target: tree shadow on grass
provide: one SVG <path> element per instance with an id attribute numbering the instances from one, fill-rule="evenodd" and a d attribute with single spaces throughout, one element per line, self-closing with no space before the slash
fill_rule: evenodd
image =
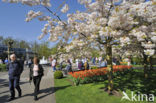
<path id="1" fill-rule="evenodd" d="M 146 80 L 144 77 L 143 69 L 135 70 L 137 69 L 130 69 L 132 70 L 128 70 L 123 72 L 118 72 L 113 75 L 115 75 L 113 80 L 114 84 L 114 89 L 120 91 L 124 91 L 129 90 L 134 91 L 137 95 L 137 93 L 146 94 L 152 94 L 156 95 L 156 70 L 151 71 L 149 72 L 149 76 Z M 105 84 L 108 85 L 108 81 L 105 81 Z"/>

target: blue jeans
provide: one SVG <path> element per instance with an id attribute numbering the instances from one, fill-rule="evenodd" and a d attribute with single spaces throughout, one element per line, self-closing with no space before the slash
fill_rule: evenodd
<path id="1" fill-rule="evenodd" d="M 92 65 L 95 65 L 95 61 L 91 62 L 94 64 Z"/>
<path id="2" fill-rule="evenodd" d="M 15 87 L 20 95 L 21 91 L 21 89 L 19 85 L 20 77 L 19 76 L 15 76 L 13 77 L 9 77 L 9 87 L 11 95 L 11 97 L 15 98 L 13 97 L 15 97 Z"/>
<path id="3" fill-rule="evenodd" d="M 56 71 L 56 67 L 54 65 L 53 67 L 53 71 Z"/>
<path id="4" fill-rule="evenodd" d="M 99 61 L 99 67 L 101 67 L 101 61 Z"/>

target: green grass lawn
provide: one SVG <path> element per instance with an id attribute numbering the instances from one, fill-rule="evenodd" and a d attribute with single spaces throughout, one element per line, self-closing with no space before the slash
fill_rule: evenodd
<path id="1" fill-rule="evenodd" d="M 55 80 L 56 94 L 55 92 L 56 98 L 57 103 L 115 103 L 112 101 L 116 101 L 116 103 L 120 103 L 120 97 L 111 96 L 111 97 L 105 92 L 99 89 L 103 87 L 104 87 L 103 83 L 93 84 L 95 83 L 81 85 L 79 86 L 71 86 L 71 85 L 67 79 L 68 78 L 63 78 L 65 79 Z M 59 88 L 63 88 L 64 89 L 59 89 Z"/>
<path id="2" fill-rule="evenodd" d="M 107 80 L 103 82 L 95 83 L 85 84 L 78 86 L 72 86 L 70 82 L 69 83 L 68 78 L 64 78 L 62 79 L 55 79 L 55 87 L 56 103 L 148 103 L 146 102 L 133 102 L 125 100 L 121 101 L 122 96 L 111 96 L 107 94 L 109 93 L 103 92 L 105 91 L 99 88 L 104 88 L 108 81 Z M 118 91 L 119 90 L 122 95 L 122 91 L 126 91 L 126 92 L 131 98 L 131 91 L 134 91 L 136 94 L 139 90 L 139 92 L 144 93 L 148 90 L 152 93 L 156 93 L 156 78 L 150 78 L 151 80 L 148 86 L 145 86 L 149 88 L 147 89 L 145 89 L 145 88 L 142 76 L 143 71 L 141 70 L 131 70 L 133 71 L 129 71 L 115 78 L 114 79 L 114 85 Z M 151 75 L 152 76 L 156 77 L 155 76 L 156 72 Z M 154 103 L 156 103 L 155 101 Z"/>

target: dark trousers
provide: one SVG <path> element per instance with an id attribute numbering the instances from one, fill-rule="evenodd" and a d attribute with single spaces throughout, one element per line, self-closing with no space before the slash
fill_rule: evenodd
<path id="1" fill-rule="evenodd" d="M 12 99 L 13 98 L 15 97 L 15 87 L 20 95 L 21 93 L 21 89 L 19 85 L 20 77 L 21 76 L 16 76 L 12 77 L 9 77 L 9 87 Z"/>
<path id="2" fill-rule="evenodd" d="M 34 93 L 34 97 L 37 97 L 40 87 L 40 85 L 41 77 L 39 76 L 35 76 L 34 78 L 33 76 L 34 87 L 35 85 Z"/>

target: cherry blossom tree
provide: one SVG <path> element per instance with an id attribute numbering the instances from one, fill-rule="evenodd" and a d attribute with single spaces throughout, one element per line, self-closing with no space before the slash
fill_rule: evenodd
<path id="1" fill-rule="evenodd" d="M 156 40 L 156 17 L 155 19 L 156 13 L 156 5 L 154 0 L 151 2 L 142 3 L 135 5 L 133 5 L 131 9 L 131 13 L 136 16 L 135 17 L 134 20 L 138 22 L 139 25 L 138 25 L 130 31 L 129 36 L 130 34 L 130 37 L 125 39 L 129 39 L 129 44 L 133 44 L 132 47 L 134 47 L 133 49 L 140 51 L 141 55 L 142 54 L 144 61 L 144 70 L 145 78 L 149 77 L 148 76 L 148 68 L 147 66 L 149 62 L 151 67 L 152 67 L 152 64 L 150 63 L 151 59 L 151 56 L 155 54 Z M 123 39 L 122 41 L 124 41 Z"/>
<path id="2" fill-rule="evenodd" d="M 76 12 L 71 14 L 67 14 L 67 20 L 62 20 L 55 12 L 51 11 L 49 7 L 51 6 L 50 1 L 51 0 L 2 0 L 4 1 L 8 1 L 12 3 L 22 3 L 26 5 L 32 6 L 37 5 L 41 5 L 53 15 L 54 16 L 58 18 L 56 19 L 55 19 L 49 16 L 46 16 L 43 12 L 39 11 L 33 11 L 31 10 L 27 15 L 26 21 L 28 22 L 32 20 L 33 18 L 37 18 L 41 21 L 47 21 L 47 22 L 42 30 L 43 33 L 40 35 L 39 39 L 43 38 L 45 35 L 49 34 L 49 40 L 52 41 L 57 41 L 61 40 L 66 41 L 68 42 L 69 40 L 76 44 L 75 41 L 80 40 L 82 46 L 85 45 L 85 42 L 102 45 L 105 47 L 106 51 L 106 56 L 108 64 L 107 71 L 108 69 L 108 85 L 106 89 L 109 93 L 112 93 L 113 89 L 113 79 L 112 56 L 112 46 L 117 44 L 122 46 L 126 44 L 130 44 L 131 42 L 131 38 L 136 36 L 138 41 L 145 39 L 145 42 L 142 42 L 142 46 L 146 48 L 148 49 L 144 50 L 144 51 L 146 55 L 149 55 L 154 54 L 155 50 L 153 49 L 154 43 L 156 40 L 156 23 L 155 25 L 156 17 L 156 12 L 155 14 L 156 8 L 156 1 L 154 0 L 147 2 L 142 1 L 144 0 L 137 0 L 137 2 L 135 2 L 131 0 L 126 0 L 121 4 L 115 4 L 115 0 L 109 0 L 108 2 L 105 0 L 78 0 L 80 4 L 84 5 L 87 11 L 83 12 L 77 10 Z M 66 13 L 69 9 L 69 7 L 66 3 L 63 8 L 61 10 L 62 13 Z M 146 27 L 150 29 L 146 32 L 144 32 L 144 27 Z M 153 45 L 152 48 L 148 45 Z M 71 47 L 69 46 L 68 48 L 72 48 L 72 45 Z"/>
<path id="3" fill-rule="evenodd" d="M 149 25 L 151 28 L 147 34 L 149 39 L 153 38 L 156 35 L 151 33 L 155 32 L 155 25 L 155 23 L 154 25 L 155 17 L 155 7 L 155 1 L 148 2 L 144 3 L 145 2 L 138 3 L 136 4 L 132 2 L 126 2 L 120 5 L 116 6 L 113 4 L 113 0 L 110 0 L 110 3 L 105 3 L 105 1 L 103 0 L 98 0 L 94 2 L 80 0 L 80 3 L 84 4 L 87 9 L 87 12 L 82 12 L 78 11 L 74 14 L 68 15 L 68 23 L 72 26 L 73 34 L 77 34 L 81 37 L 84 36 L 84 38 L 88 38 L 86 40 L 94 42 L 97 42 L 104 45 L 106 49 L 107 60 L 108 62 L 108 76 L 109 84 L 107 89 L 111 92 L 113 89 L 113 84 L 112 77 L 113 79 L 112 56 L 112 46 L 116 44 L 120 44 L 121 46 L 126 43 L 126 44 L 130 44 L 131 42 L 131 36 L 136 36 L 138 41 L 144 37 L 140 29 L 146 25 Z M 149 51 L 152 51 L 152 55 L 153 55 L 155 51 L 151 48 L 147 49 L 149 50 L 144 50 L 144 51 L 147 56 Z M 151 40 L 147 40 L 143 46 L 145 46 L 149 44 Z M 137 30 L 137 32 L 133 31 Z M 144 9 L 147 8 L 149 9 Z"/>
<path id="4" fill-rule="evenodd" d="M 115 48 L 114 53 L 118 53 L 124 55 L 122 54 L 127 54 L 129 50 L 129 52 L 131 52 L 132 57 L 134 54 L 134 53 L 141 57 L 142 58 L 143 58 L 144 74 L 145 78 L 147 78 L 149 74 L 147 73 L 149 72 L 148 65 L 150 65 L 150 71 L 153 67 L 152 66 L 151 59 L 152 61 L 152 56 L 154 55 L 156 47 L 155 49 L 155 45 L 154 41 L 152 45 L 152 43 L 153 39 L 152 41 L 151 38 L 144 38 L 148 36 L 145 35 L 142 40 L 144 41 L 142 41 L 138 40 L 136 36 L 131 36 L 131 42 L 130 44 L 126 44 L 122 46 L 119 47 L 121 48 Z M 147 35 L 149 34 L 147 33 L 146 33 Z"/>

